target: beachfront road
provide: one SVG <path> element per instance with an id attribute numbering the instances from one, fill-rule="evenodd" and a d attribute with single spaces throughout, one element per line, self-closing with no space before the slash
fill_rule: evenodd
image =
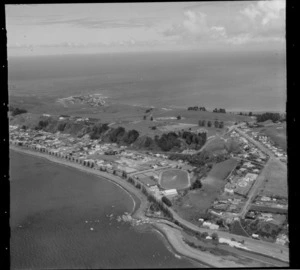
<path id="1" fill-rule="evenodd" d="M 211 234 L 215 232 L 221 237 L 229 239 L 234 238 L 239 241 L 244 240 L 244 246 L 248 248 L 250 251 L 268 256 L 287 262 L 289 262 L 289 248 L 279 245 L 272 243 L 267 242 L 237 235 L 222 231 L 216 230 L 212 230 L 204 228 L 201 228 L 183 219 L 172 209 L 170 209 L 173 214 L 173 218 L 189 229 L 203 233 L 204 232 Z"/>

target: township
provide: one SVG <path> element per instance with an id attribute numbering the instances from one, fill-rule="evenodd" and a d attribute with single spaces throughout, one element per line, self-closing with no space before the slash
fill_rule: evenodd
<path id="1" fill-rule="evenodd" d="M 273 195 L 266 195 L 263 190 L 258 194 L 261 183 L 266 180 L 263 176 L 264 171 L 273 158 L 280 158 L 280 162 L 286 162 L 286 153 L 277 147 L 265 136 L 261 136 L 251 130 L 250 126 L 243 122 L 236 126 L 230 127 L 222 138 L 224 140 L 235 140 L 239 144 L 241 151 L 237 153 L 231 153 L 229 157 L 236 162 L 224 179 L 214 198 L 205 210 L 205 215 L 200 214 L 186 219 L 200 228 L 208 228 L 217 232 L 222 231 L 275 243 L 286 246 L 288 245 L 287 198 L 283 196 Z M 88 135 L 78 138 L 60 132 L 52 133 L 41 130 L 23 129 L 16 125 L 10 125 L 10 144 L 45 153 L 60 158 L 97 170 L 107 172 L 122 177 L 133 179 L 139 185 L 143 187 L 159 201 L 166 197 L 171 209 L 173 204 L 175 212 L 181 213 L 175 207 L 177 201 L 181 200 L 189 192 L 197 194 L 197 190 L 190 191 L 192 184 L 198 176 L 195 172 L 196 167 L 186 160 L 178 159 L 170 159 L 168 153 L 156 153 L 149 151 L 144 152 L 130 149 L 126 146 L 113 143 L 105 143 L 100 140 L 92 140 Z M 204 188 L 214 182 L 207 175 L 200 179 Z M 148 211 L 152 216 L 163 217 L 163 212 L 153 209 Z M 201 206 L 201 199 L 193 209 L 197 212 Z M 256 143 L 263 144 L 263 147 L 258 147 Z"/>

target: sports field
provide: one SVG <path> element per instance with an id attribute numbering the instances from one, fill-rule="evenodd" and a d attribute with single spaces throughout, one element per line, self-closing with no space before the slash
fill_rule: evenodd
<path id="1" fill-rule="evenodd" d="M 159 182 L 161 187 L 165 189 L 182 189 L 187 187 L 190 185 L 190 181 L 188 173 L 185 171 L 177 169 L 173 169 L 171 170 L 163 171 L 160 176 Z"/>

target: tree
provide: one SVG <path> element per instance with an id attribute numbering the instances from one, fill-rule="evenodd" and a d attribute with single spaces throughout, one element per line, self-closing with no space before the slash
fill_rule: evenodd
<path id="1" fill-rule="evenodd" d="M 143 120 L 146 120 L 147 116 L 145 114 L 143 117 Z"/>
<path id="2" fill-rule="evenodd" d="M 218 234 L 214 232 L 213 234 L 212 232 L 211 238 L 212 236 L 212 240 L 217 241 L 219 240 Z"/>
<path id="3" fill-rule="evenodd" d="M 198 123 L 199 126 L 202 127 L 204 126 L 204 120 L 199 120 Z"/>
<path id="4" fill-rule="evenodd" d="M 211 127 L 212 124 L 211 121 L 208 121 L 207 124 L 208 127 Z"/>
<path id="5" fill-rule="evenodd" d="M 117 142 L 123 137 L 125 133 L 125 129 L 123 127 L 119 127 L 115 129 L 113 129 L 110 133 L 109 138 L 111 142 Z"/>
<path id="6" fill-rule="evenodd" d="M 208 236 L 210 235 L 206 232 L 202 232 L 204 233 L 201 233 L 201 238 L 204 239 Z"/>
<path id="7" fill-rule="evenodd" d="M 167 206 L 171 207 L 172 205 L 171 201 L 166 197 L 164 195 L 162 198 L 162 202 L 166 204 Z"/>
<path id="8" fill-rule="evenodd" d="M 180 120 L 181 118 L 181 116 L 179 114 L 177 117 L 177 120 Z"/>
<path id="9" fill-rule="evenodd" d="M 222 121 L 220 122 L 219 123 L 219 128 L 223 129 L 224 127 L 224 122 Z"/>
<path id="10" fill-rule="evenodd" d="M 200 180 L 198 179 L 191 185 L 190 189 L 192 190 L 196 189 L 200 189 L 202 186 L 202 184 Z"/>
<path id="11" fill-rule="evenodd" d="M 154 126 L 150 128 L 153 130 L 156 130 L 157 128 L 158 127 Z"/>
<path id="12" fill-rule="evenodd" d="M 219 123 L 216 119 L 214 123 L 215 128 L 218 128 L 219 127 Z"/>
<path id="13" fill-rule="evenodd" d="M 248 112 L 250 113 L 247 115 L 252 116 L 253 115 L 252 112 Z"/>
<path id="14" fill-rule="evenodd" d="M 124 137 L 123 139 L 125 143 L 130 144 L 131 144 L 136 141 L 139 136 L 139 132 L 135 130 L 130 130 L 129 132 L 125 133 Z"/>
<path id="15" fill-rule="evenodd" d="M 153 121 L 153 117 L 151 115 L 150 120 Z"/>

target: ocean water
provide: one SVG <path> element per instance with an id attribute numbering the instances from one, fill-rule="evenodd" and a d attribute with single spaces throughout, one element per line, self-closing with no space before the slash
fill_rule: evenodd
<path id="1" fill-rule="evenodd" d="M 207 54 L 196 52 L 155 52 L 151 53 L 129 53 L 94 55 L 76 55 L 11 58 L 8 61 L 9 90 L 11 95 L 29 95 L 66 97 L 74 94 L 95 93 L 101 93 L 106 96 L 110 97 L 111 101 L 134 105 L 141 105 L 163 107 L 171 106 L 184 107 L 196 105 L 209 108 L 221 107 L 230 110 L 278 110 L 285 111 L 286 93 L 286 60 L 285 53 L 265 52 L 235 52 Z"/>
<path id="2" fill-rule="evenodd" d="M 10 215 L 11 237 L 11 269 L 37 269 L 104 268 L 184 268 L 195 267 L 196 263 L 184 258 L 178 258 L 171 250 L 164 238 L 149 226 L 141 229 L 134 227 L 127 223 L 117 221 L 115 217 L 126 212 L 132 212 L 133 202 L 126 192 L 110 182 L 102 180 L 95 176 L 91 175 L 32 156 L 10 151 L 10 163 L 11 209 Z M 107 216 L 113 214 L 113 219 Z"/>

